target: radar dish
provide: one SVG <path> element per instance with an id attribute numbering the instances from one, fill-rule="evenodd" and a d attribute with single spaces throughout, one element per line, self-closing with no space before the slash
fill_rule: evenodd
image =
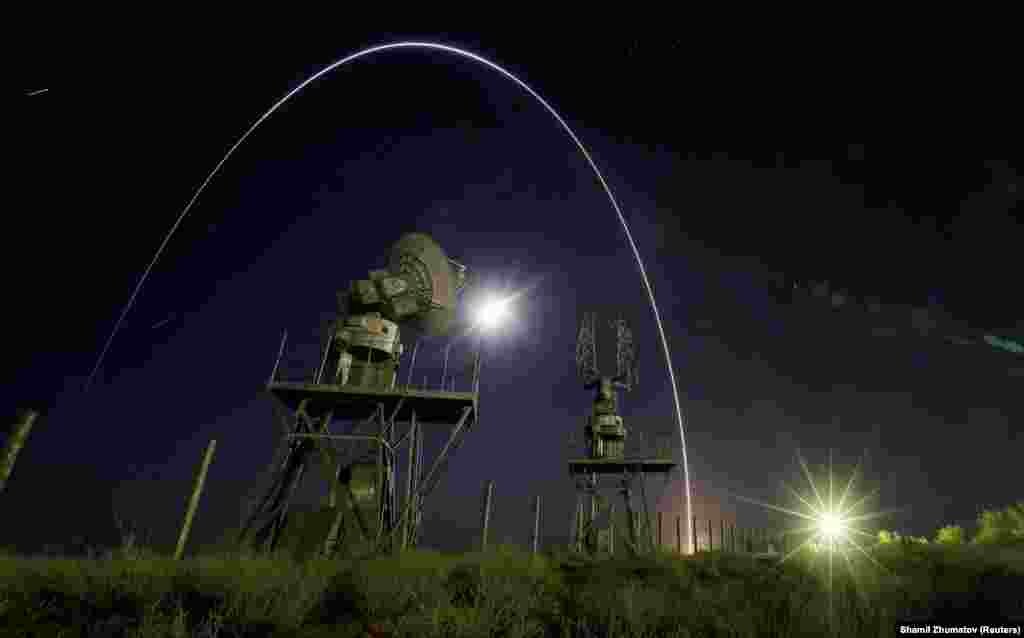
<path id="1" fill-rule="evenodd" d="M 389 268 L 392 273 L 401 275 L 409 282 L 412 294 L 416 295 L 427 310 L 420 318 L 421 327 L 427 334 L 440 335 L 446 334 L 453 320 L 458 294 L 465 282 L 464 267 L 450 260 L 440 246 L 430 236 L 420 233 L 409 233 L 402 236 L 392 247 Z"/>

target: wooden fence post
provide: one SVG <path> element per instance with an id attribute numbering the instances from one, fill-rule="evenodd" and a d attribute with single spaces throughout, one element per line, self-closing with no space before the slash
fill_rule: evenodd
<path id="1" fill-rule="evenodd" d="M 25 410 L 20 414 L 7 438 L 3 453 L 0 457 L 0 492 L 2 492 L 13 470 L 14 464 L 20 451 L 24 445 L 39 414 L 33 410 Z"/>
<path id="2" fill-rule="evenodd" d="M 707 521 L 708 535 L 708 550 L 709 552 L 713 551 L 712 525 L 710 517 Z"/>
<path id="3" fill-rule="evenodd" d="M 541 507 L 541 495 L 536 495 L 534 502 L 534 511 L 535 517 L 533 530 L 532 547 L 532 554 L 536 555 L 538 553 L 540 525 Z"/>
<path id="4" fill-rule="evenodd" d="M 484 495 L 483 509 L 482 514 L 482 526 L 481 551 L 486 551 L 488 542 L 488 533 L 490 513 L 494 482 L 493 480 L 489 480 L 486 484 Z"/>
<path id="5" fill-rule="evenodd" d="M 696 516 L 693 516 L 691 523 L 691 543 L 694 554 L 698 551 L 697 546 L 697 537 L 696 528 L 697 530 L 696 521 Z"/>
<path id="6" fill-rule="evenodd" d="M 658 527 L 658 532 L 657 536 L 659 551 L 662 547 L 663 543 L 662 538 L 663 516 L 663 512 L 659 510 L 657 513 Z"/>
<path id="7" fill-rule="evenodd" d="M 677 552 L 682 554 L 681 537 L 681 516 L 677 515 L 676 518 L 676 526 L 677 548 Z"/>
<path id="8" fill-rule="evenodd" d="M 187 510 L 174 555 L 174 560 L 178 560 L 182 557 L 193 520 L 203 489 L 207 472 L 213 456 L 216 446 L 216 439 L 210 441 L 205 452 L 203 460 L 194 482 L 193 489 L 188 504 Z"/>

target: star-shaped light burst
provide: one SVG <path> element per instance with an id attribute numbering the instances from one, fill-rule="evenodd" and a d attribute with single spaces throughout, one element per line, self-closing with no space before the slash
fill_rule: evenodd
<path id="1" fill-rule="evenodd" d="M 846 522 L 842 515 L 830 511 L 822 513 L 818 518 L 817 525 L 821 538 L 831 544 L 841 541 L 845 536 L 846 526 Z"/>
<path id="2" fill-rule="evenodd" d="M 877 488 L 857 499 L 852 491 L 860 466 L 859 462 L 840 494 L 836 494 L 831 458 L 828 465 L 827 488 L 816 483 L 806 462 L 798 451 L 798 459 L 809 486 L 809 491 L 802 494 L 787 484 L 783 484 L 795 498 L 796 508 L 788 508 L 737 496 L 741 500 L 791 515 L 803 521 L 805 525 L 797 526 L 784 533 L 789 536 L 802 537 L 802 541 L 796 544 L 781 560 L 786 561 L 798 554 L 810 551 L 818 554 L 827 553 L 830 575 L 832 568 L 832 558 L 840 554 L 852 572 L 853 566 L 851 557 L 864 556 L 877 566 L 882 567 L 857 539 L 872 541 L 876 536 L 858 526 L 866 521 L 880 517 L 890 512 L 864 512 L 865 504 L 878 492 Z"/>
<path id="3" fill-rule="evenodd" d="M 866 503 L 878 492 L 877 488 L 854 500 L 853 488 L 861 463 L 854 470 L 837 499 L 830 451 L 830 457 L 827 472 L 827 491 L 816 483 L 806 462 L 798 452 L 798 459 L 809 486 L 809 492 L 802 494 L 787 484 L 783 484 L 795 498 L 797 504 L 795 510 L 737 496 L 738 499 L 788 514 L 802 520 L 806 524 L 788 530 L 785 535 L 804 536 L 803 541 L 798 543 L 782 559 L 783 563 L 799 553 L 812 559 L 814 565 L 820 565 L 819 559 L 827 558 L 827 581 L 829 597 L 829 623 L 835 619 L 832 610 L 833 568 L 834 556 L 841 556 L 855 581 L 859 580 L 854 559 L 863 556 L 878 568 L 888 572 L 857 539 L 861 538 L 873 541 L 875 536 L 858 526 L 865 522 L 898 510 L 864 512 Z"/>
<path id="4" fill-rule="evenodd" d="M 827 493 L 817 485 L 805 460 L 798 454 L 799 461 L 810 488 L 810 494 L 802 494 L 788 485 L 784 485 L 804 511 L 772 507 L 807 521 L 806 525 L 793 529 L 791 533 L 804 536 L 804 540 L 788 553 L 782 560 L 788 559 L 802 550 L 825 551 L 829 556 L 830 570 L 833 554 L 841 554 L 850 567 L 850 550 L 855 550 L 869 559 L 874 560 L 859 542 L 857 538 L 874 539 L 872 534 L 857 526 L 864 521 L 881 516 L 882 512 L 865 513 L 861 511 L 866 502 L 877 493 L 876 489 L 855 500 L 852 491 L 860 466 L 860 462 L 851 474 L 841 494 L 836 498 L 835 482 L 830 452 L 827 481 Z"/>

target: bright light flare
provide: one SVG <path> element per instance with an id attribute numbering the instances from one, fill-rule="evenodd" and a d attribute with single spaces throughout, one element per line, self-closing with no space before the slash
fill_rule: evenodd
<path id="1" fill-rule="evenodd" d="M 826 481 L 819 485 L 802 455 L 798 454 L 799 463 L 810 489 L 802 494 L 784 482 L 787 489 L 794 498 L 793 508 L 788 508 L 735 495 L 737 499 L 789 515 L 803 522 L 784 532 L 791 540 L 786 544 L 791 548 L 782 558 L 783 562 L 801 554 L 808 553 L 814 557 L 812 565 L 827 570 L 826 576 L 829 598 L 829 623 L 835 622 L 832 604 L 834 563 L 841 559 L 850 575 L 856 580 L 867 573 L 859 573 L 862 563 L 854 561 L 862 557 L 881 570 L 889 571 L 871 555 L 869 548 L 875 541 L 875 535 L 860 527 L 863 523 L 899 510 L 864 512 L 869 501 L 878 492 L 877 488 L 855 499 L 853 487 L 861 465 L 859 461 L 840 494 L 836 490 L 830 450 Z"/>
<path id="2" fill-rule="evenodd" d="M 839 554 L 849 563 L 851 556 L 862 555 L 877 565 L 865 547 L 874 542 L 875 535 L 859 527 L 866 522 L 883 516 L 891 512 L 863 512 L 864 506 L 878 492 L 877 488 L 854 499 L 853 488 L 860 466 L 860 462 L 841 491 L 836 489 L 830 460 L 825 484 L 819 486 L 802 456 L 798 454 L 799 463 L 808 484 L 808 491 L 802 494 L 788 484 L 783 483 L 794 498 L 794 508 L 776 505 L 736 495 L 736 499 L 789 515 L 804 522 L 787 531 L 786 535 L 796 541 L 782 560 L 788 560 L 804 549 L 828 552 L 831 565 L 831 554 Z"/>
<path id="3" fill-rule="evenodd" d="M 485 300 L 476 310 L 475 315 L 475 323 L 486 330 L 492 330 L 506 321 L 509 315 L 510 300 L 506 298 L 493 298 Z"/>
<path id="4" fill-rule="evenodd" d="M 819 533 L 822 539 L 832 544 L 842 540 L 845 536 L 846 532 L 846 521 L 841 515 L 831 512 L 825 512 L 818 517 L 817 525 Z"/>

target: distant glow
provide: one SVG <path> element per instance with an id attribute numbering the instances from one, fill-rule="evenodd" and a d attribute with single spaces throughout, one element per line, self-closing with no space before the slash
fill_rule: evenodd
<path id="1" fill-rule="evenodd" d="M 485 330 L 492 330 L 508 319 L 510 299 L 505 298 L 491 298 L 482 303 L 475 312 L 475 323 Z"/>

